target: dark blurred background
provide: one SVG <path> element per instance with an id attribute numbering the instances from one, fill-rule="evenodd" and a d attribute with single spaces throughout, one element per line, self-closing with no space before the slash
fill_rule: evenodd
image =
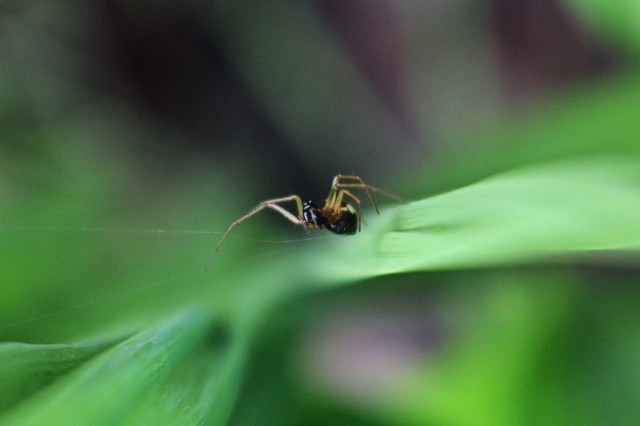
<path id="1" fill-rule="evenodd" d="M 392 2 L 382 0 L 341 2 L 328 0 L 296 2 L 197 2 L 89 1 L 7 2 L 2 6 L 5 101 L 5 130 L 20 135 L 26 128 L 68 120 L 102 107 L 126 120 L 125 125 L 143 127 L 144 137 L 133 137 L 126 141 L 142 166 L 170 170 L 186 165 L 194 157 L 213 163 L 235 155 L 257 176 L 270 177 L 253 181 L 266 195 L 282 188 L 323 196 L 330 177 L 337 172 L 356 172 L 374 181 L 402 179 L 402 167 L 418 156 L 421 164 L 442 150 L 455 149 L 455 135 L 507 115 L 516 115 L 552 90 L 613 71 L 621 60 L 618 53 L 592 34 L 564 3 L 553 0 Z M 23 135 L 5 142 L 19 152 L 38 145 Z M 123 129 L 119 117 L 109 124 Z"/>

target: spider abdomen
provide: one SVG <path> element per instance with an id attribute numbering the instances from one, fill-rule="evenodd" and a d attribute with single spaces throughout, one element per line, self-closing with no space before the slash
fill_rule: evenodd
<path id="1" fill-rule="evenodd" d="M 356 213 L 346 208 L 342 208 L 336 211 L 329 211 L 322 209 L 325 217 L 325 228 L 331 232 L 338 235 L 355 235 L 358 231 L 358 217 Z"/>

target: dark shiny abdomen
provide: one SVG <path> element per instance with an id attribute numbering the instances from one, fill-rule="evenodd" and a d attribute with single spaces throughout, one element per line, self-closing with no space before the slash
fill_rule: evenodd
<path id="1" fill-rule="evenodd" d="M 358 219 L 356 213 L 346 210 L 344 210 L 342 214 L 338 220 L 334 220 L 325 224 L 326 229 L 327 229 L 333 233 L 340 235 L 352 235 L 357 233 L 358 229 Z"/>

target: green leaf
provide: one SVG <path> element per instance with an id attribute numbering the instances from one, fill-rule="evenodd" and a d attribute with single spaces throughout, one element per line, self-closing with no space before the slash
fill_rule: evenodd
<path id="1" fill-rule="evenodd" d="M 393 211 L 385 210 L 380 218 L 350 243 L 342 240 L 326 251 L 329 258 L 315 273 L 325 279 L 339 280 L 371 277 L 383 274 L 425 270 L 439 270 L 494 266 L 537 261 L 582 253 L 613 250 L 638 252 L 640 242 L 640 161 L 632 157 L 599 156 L 586 159 L 544 164 L 521 168 L 489 178 L 459 189 L 400 207 Z M 318 252 L 316 259 L 323 256 Z"/>
<path id="2" fill-rule="evenodd" d="M 78 368 L 59 381 L 28 399 L 0 418 L 0 423 L 13 425 L 28 424 L 68 425 L 73 424 L 111 425 L 116 424 L 198 424 L 206 421 L 212 424 L 223 424 L 232 407 L 245 350 L 238 337 L 232 342 L 228 337 L 228 332 L 208 314 L 193 310 L 156 328 L 145 331 L 104 352 Z"/>
<path id="3" fill-rule="evenodd" d="M 0 344 L 0 388 L 0 410 L 3 410 L 28 396 L 87 361 L 113 344 L 112 340 L 97 343 L 64 345 L 65 344 L 38 345 L 10 342 Z"/>

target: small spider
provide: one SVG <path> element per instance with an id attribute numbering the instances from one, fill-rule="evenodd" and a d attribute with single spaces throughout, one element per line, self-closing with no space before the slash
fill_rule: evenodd
<path id="1" fill-rule="evenodd" d="M 379 215 L 379 210 L 371 192 L 378 192 L 404 203 L 402 198 L 366 183 L 358 176 L 337 174 L 334 178 L 328 195 L 325 201 L 319 206 L 312 201 L 302 202 L 301 196 L 295 195 L 263 201 L 248 213 L 233 222 L 222 236 L 210 257 L 209 264 L 218 251 L 225 238 L 239 224 L 266 208 L 275 210 L 295 225 L 303 226 L 307 230 L 317 230 L 326 229 L 333 233 L 340 235 L 353 235 L 360 231 L 361 225 L 361 203 L 359 198 L 353 194 L 351 190 L 364 190 Z M 297 216 L 280 206 L 280 203 L 295 201 L 297 208 Z M 355 204 L 356 208 L 344 198 L 352 200 Z"/>

